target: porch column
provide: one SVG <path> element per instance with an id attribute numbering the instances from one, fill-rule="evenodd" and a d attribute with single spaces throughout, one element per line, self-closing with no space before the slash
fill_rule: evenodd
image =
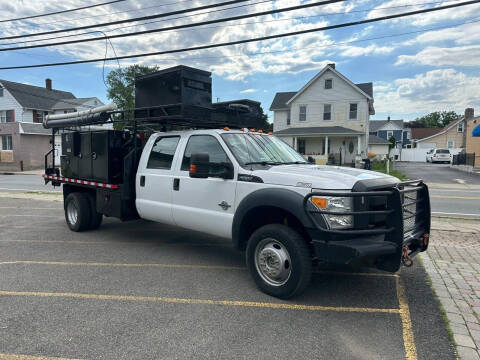
<path id="1" fill-rule="evenodd" d="M 361 155 L 361 138 L 359 135 L 357 138 L 357 155 Z"/>
<path id="2" fill-rule="evenodd" d="M 293 137 L 293 141 L 292 145 L 294 150 L 298 151 L 297 146 L 297 138 L 295 137 Z"/>
<path id="3" fill-rule="evenodd" d="M 327 157 L 328 155 L 328 140 L 329 142 L 328 136 L 325 136 L 325 147 L 324 152 Z"/>

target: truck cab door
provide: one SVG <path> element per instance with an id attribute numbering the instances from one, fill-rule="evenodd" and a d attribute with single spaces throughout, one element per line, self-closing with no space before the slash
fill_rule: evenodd
<path id="1" fill-rule="evenodd" d="M 146 146 L 139 165 L 136 177 L 136 207 L 139 214 L 142 218 L 167 224 L 174 224 L 171 207 L 173 187 L 173 167 L 178 157 L 175 156 L 181 136 L 160 136 L 150 141 Z M 150 144 L 150 151 L 148 150 Z"/>
<path id="2" fill-rule="evenodd" d="M 173 190 L 172 207 L 173 217 L 176 225 L 186 228 L 230 239 L 235 206 L 236 181 L 234 175 L 232 179 L 226 179 L 215 176 L 222 164 L 230 163 L 234 169 L 234 174 L 238 171 L 234 166 L 221 142 L 215 137 L 211 135 L 190 135 L 182 156 L 177 163 L 178 170 L 175 177 L 178 186 L 177 190 Z M 192 153 L 208 153 L 210 162 L 210 176 L 206 178 L 193 178 L 189 177 L 190 159 Z"/>

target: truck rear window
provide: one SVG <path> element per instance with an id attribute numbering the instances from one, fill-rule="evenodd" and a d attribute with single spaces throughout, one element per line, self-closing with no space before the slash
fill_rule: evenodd
<path id="1" fill-rule="evenodd" d="M 447 149 L 439 149 L 435 151 L 437 152 L 435 153 L 440 154 L 450 154 L 450 151 Z"/>
<path id="2" fill-rule="evenodd" d="M 147 164 L 147 168 L 154 169 L 165 169 L 169 170 L 171 167 L 176 149 L 180 138 L 178 135 L 174 137 L 161 137 L 156 140 L 152 148 Z"/>

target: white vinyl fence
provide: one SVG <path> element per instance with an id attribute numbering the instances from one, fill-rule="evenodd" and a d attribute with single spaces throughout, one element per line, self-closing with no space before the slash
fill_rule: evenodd
<path id="1" fill-rule="evenodd" d="M 412 148 L 410 149 L 398 149 L 398 161 L 415 162 L 426 162 L 426 153 L 432 148 Z M 450 149 L 449 149 L 451 154 L 454 155 L 458 154 L 462 149 L 460 148 L 452 148 Z"/>

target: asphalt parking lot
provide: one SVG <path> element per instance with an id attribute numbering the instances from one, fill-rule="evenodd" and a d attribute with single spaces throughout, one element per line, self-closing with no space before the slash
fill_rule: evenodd
<path id="1" fill-rule="evenodd" d="M 63 216 L 62 204 L 58 202 L 0 198 L 0 359 L 278 359 L 455 359 L 454 351 L 436 301 L 433 296 L 422 268 L 418 263 L 398 275 L 361 271 L 352 274 L 345 269 L 318 269 L 306 294 L 289 301 L 277 300 L 258 291 L 245 268 L 243 254 L 236 252 L 228 241 L 180 229 L 142 221 L 126 223 L 107 219 L 98 231 L 73 234 L 67 229 Z"/>

